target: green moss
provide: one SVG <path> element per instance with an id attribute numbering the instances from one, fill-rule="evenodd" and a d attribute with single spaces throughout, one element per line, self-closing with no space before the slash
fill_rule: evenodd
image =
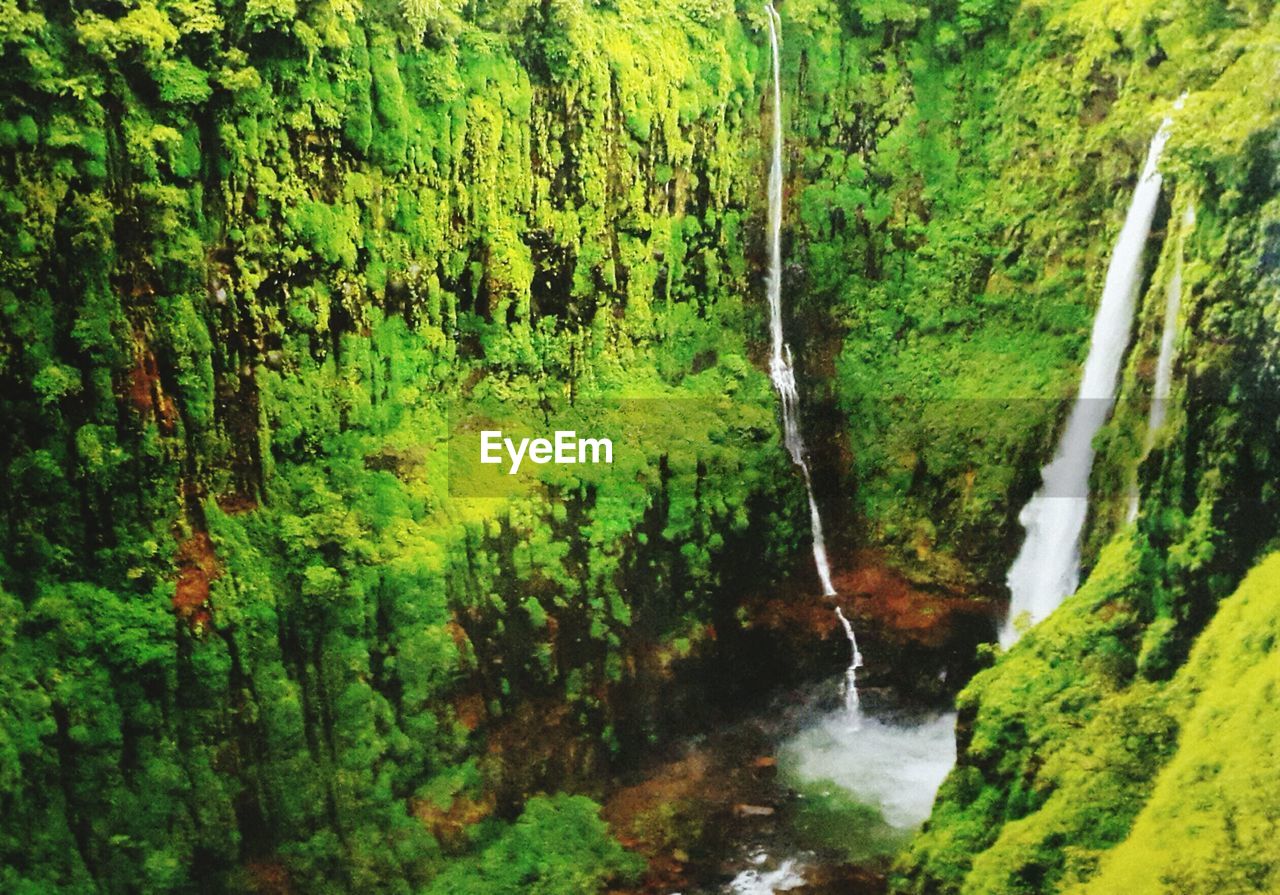
<path id="1" fill-rule="evenodd" d="M 1179 891 L 1187 894 L 1274 890 L 1280 861 L 1274 834 L 1280 811 L 1271 777 L 1279 725 L 1274 697 L 1278 677 L 1273 653 L 1280 627 L 1274 596 L 1280 586 L 1280 556 L 1271 556 L 1252 571 L 1233 595 L 1226 599 L 1167 690 L 1181 727 L 1177 749 L 1155 778 L 1152 792 L 1123 841 L 1102 857 L 1096 878 L 1070 891 L 1097 893 Z"/>
<path id="2" fill-rule="evenodd" d="M 598 891 L 608 880 L 637 874 L 643 862 L 639 857 L 625 852 L 608 835 L 606 825 L 597 817 L 598 807 L 583 797 L 552 796 L 532 799 L 516 823 L 485 848 L 475 863 L 460 865 L 436 880 L 427 892 L 475 895 L 523 892 L 555 895 L 559 893 Z"/>
<path id="3" fill-rule="evenodd" d="M 956 577 L 966 568 L 979 586 L 996 591 L 1020 532 L 1013 517 L 1053 446 L 1053 431 L 1076 383 L 1108 258 L 1150 135 L 1179 92 L 1190 91 L 1162 165 L 1169 182 L 1187 195 L 1204 189 L 1226 199 L 1232 192 L 1218 178 L 1248 156 L 1245 143 L 1275 129 L 1278 97 L 1266 78 L 1244 83 L 1274 40 L 1275 19 L 1265 10 L 1212 13 L 1174 3 L 1150 3 L 1109 13 L 1115 28 L 1098 28 L 1101 11 L 1088 2 L 1043 5 L 983 3 L 931 10 L 900 4 L 867 7 L 839 30 L 826 25 L 837 14 L 825 3 L 794 4 L 785 12 L 784 89 L 798 146 L 793 166 L 794 220 L 789 222 L 804 264 L 799 319 L 816 318 L 801 358 L 830 350 L 825 323 L 838 326 L 843 345 L 830 394 L 845 409 L 854 462 L 849 481 L 869 533 L 902 565 L 924 577 Z M 1119 496 L 1133 450 L 1118 446 L 1100 465 L 1099 490 Z M 1106 524 L 1089 546 L 1092 557 L 1114 527 Z M 1145 318 L 1158 326 L 1160 312 L 1153 299 Z M 1252 104 L 1247 112 L 1234 103 L 1247 94 Z"/>

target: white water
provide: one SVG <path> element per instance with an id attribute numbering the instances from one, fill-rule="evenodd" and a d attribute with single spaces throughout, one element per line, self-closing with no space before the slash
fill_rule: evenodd
<path id="1" fill-rule="evenodd" d="M 835 596 L 826 552 L 821 519 L 814 495 L 805 447 L 798 420 L 798 394 L 790 349 L 784 339 L 781 306 L 782 266 L 781 254 L 783 121 L 781 99 L 779 46 L 781 19 L 771 2 L 764 5 L 768 21 L 771 50 L 773 94 L 772 148 L 768 184 L 768 241 L 769 261 L 768 294 L 771 340 L 770 376 L 781 402 L 785 446 L 793 461 L 800 469 L 804 480 L 810 513 L 814 562 L 825 596 Z M 851 647 L 851 660 L 846 672 L 845 687 L 846 708 L 851 718 L 857 718 L 859 706 L 855 672 L 863 663 L 853 627 L 840 608 L 836 607 L 836 613 Z"/>
<path id="2" fill-rule="evenodd" d="M 780 749 L 779 762 L 784 771 L 807 783 L 828 781 L 854 795 L 863 803 L 878 807 L 889 826 L 906 831 L 927 819 L 939 786 L 955 762 L 955 712 L 944 713 L 920 722 L 900 725 L 866 716 L 855 718 L 838 711 L 799 733 Z"/>
<path id="3" fill-rule="evenodd" d="M 797 859 L 787 858 L 775 870 L 764 870 L 753 868 L 742 871 L 730 882 L 728 891 L 736 895 L 766 895 L 793 890 L 805 885 L 805 881 L 799 869 Z M 768 860 L 768 854 L 760 853 L 755 856 L 757 862 L 762 863 Z"/>
<path id="4" fill-rule="evenodd" d="M 1088 509 L 1088 482 L 1094 457 L 1093 439 L 1106 420 L 1114 403 L 1120 366 L 1128 342 L 1142 268 L 1141 262 L 1163 181 L 1157 166 L 1168 137 L 1171 119 L 1166 117 L 1152 140 L 1145 163 L 1111 259 L 1102 296 L 1092 329 L 1091 340 L 1080 389 L 1053 460 L 1042 471 L 1042 486 L 1022 510 L 1018 519 L 1026 531 L 1024 543 L 1006 578 L 1012 595 L 1008 615 L 999 640 L 1006 648 L 1017 640 L 1019 619 L 1033 625 L 1048 616 L 1079 585 L 1081 540 Z"/>
<path id="5" fill-rule="evenodd" d="M 783 176 L 783 122 L 781 102 L 779 35 L 782 21 L 771 3 L 766 4 L 772 64 L 773 99 L 771 163 L 768 178 L 768 241 L 769 269 L 767 291 L 770 316 L 771 352 L 769 370 L 771 380 L 780 398 L 785 446 L 793 462 L 801 470 L 809 506 L 814 562 L 825 597 L 837 595 L 831 579 L 820 514 L 815 500 L 805 447 L 798 420 L 798 393 L 790 348 L 785 341 L 782 319 L 782 262 L 781 239 Z M 726 891 L 735 895 L 772 895 L 805 886 L 802 862 L 796 857 L 787 857 L 768 870 L 765 865 L 775 862 L 766 852 L 761 851 L 752 856 L 755 866 L 742 871 L 730 882 Z M 863 664 L 852 625 L 838 606 L 834 609 L 851 647 L 851 659 L 844 678 L 844 708 L 837 715 L 841 730 L 846 737 L 861 726 L 855 671 Z"/>
<path id="6" fill-rule="evenodd" d="M 832 596 L 836 593 L 831 580 L 820 515 L 814 496 L 805 447 L 798 422 L 798 394 L 790 348 L 784 340 L 781 305 L 782 270 L 781 239 L 783 170 L 782 165 L 783 145 L 779 45 L 780 17 L 771 4 L 766 4 L 772 59 L 773 85 L 773 123 L 771 162 L 768 179 L 768 239 L 769 271 L 767 288 L 771 338 L 770 377 L 780 399 L 783 425 L 784 442 L 793 461 L 801 470 L 806 489 L 810 514 L 814 562 L 825 596 Z"/>
<path id="7" fill-rule="evenodd" d="M 1195 222 L 1194 206 L 1188 206 L 1182 220 L 1182 229 L 1175 251 L 1174 266 L 1166 287 L 1166 298 L 1154 384 L 1143 451 L 1144 457 L 1154 443 L 1156 434 L 1164 424 L 1171 392 L 1173 363 L 1181 304 L 1184 251 L 1183 246 L 1186 234 L 1191 230 Z M 1135 468 L 1134 478 L 1130 485 L 1127 520 L 1132 523 L 1137 517 L 1139 509 L 1139 494 Z"/>
<path id="8" fill-rule="evenodd" d="M 1174 267 L 1167 285 L 1165 309 L 1151 406 L 1149 414 L 1147 443 L 1149 447 L 1154 435 L 1163 425 L 1171 392 L 1174 352 L 1181 306 L 1183 267 L 1183 241 L 1195 222 L 1195 209 L 1189 205 L 1182 219 L 1182 229 L 1174 261 Z"/>
<path id="9" fill-rule="evenodd" d="M 859 700 L 856 682 L 856 672 L 863 664 L 853 627 L 837 605 L 835 612 L 844 630 L 847 639 L 851 647 L 851 661 L 845 673 L 844 688 L 845 712 L 856 726 L 859 718 Z"/>
<path id="10" fill-rule="evenodd" d="M 913 722 L 899 724 L 863 715 L 846 707 L 821 716 L 781 745 L 778 752 L 779 767 L 789 786 L 829 784 L 851 794 L 861 803 L 877 808 L 886 824 L 899 831 L 911 831 L 929 816 L 938 789 L 956 761 L 955 712 L 942 713 Z M 814 857 L 809 851 L 775 856 L 761 849 L 750 856 L 753 866 L 739 872 L 724 891 L 733 895 L 772 895 L 804 887 L 806 864 Z"/>

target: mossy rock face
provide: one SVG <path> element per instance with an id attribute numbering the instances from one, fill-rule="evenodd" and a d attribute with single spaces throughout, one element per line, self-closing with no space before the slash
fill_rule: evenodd
<path id="1" fill-rule="evenodd" d="M 944 786 L 930 824 L 900 862 L 899 890 L 913 891 L 942 882 L 948 890 L 971 892 L 1021 892 L 1031 878 L 1042 890 L 1078 893 L 1135 891 L 1168 892 L 1268 891 L 1280 866 L 1268 833 L 1276 815 L 1267 756 L 1276 738 L 1266 702 L 1275 685 L 1274 632 L 1280 620 L 1273 598 L 1280 561 L 1273 554 L 1247 575 L 1236 592 L 1226 598 L 1173 679 L 1153 682 L 1129 674 L 1103 674 L 1096 654 L 1120 651 L 1135 620 L 1115 610 L 1124 603 L 1124 577 L 1104 574 L 1102 565 L 1080 594 L 1039 627 L 1002 662 L 975 680 L 964 698 L 978 708 L 973 732 L 957 769 Z"/>
<path id="2" fill-rule="evenodd" d="M 418 891 L 464 850 L 500 856 L 527 820 L 540 838 L 577 837 L 560 864 L 579 864 L 572 879 L 548 867 L 543 887 L 585 889 L 630 867 L 579 803 L 521 811 L 531 792 L 574 786 L 595 791 L 604 766 L 648 735 L 663 707 L 636 695 L 667 672 L 648 660 L 675 642 L 701 641 L 725 600 L 788 566 L 808 522 L 778 438 L 767 378 L 747 360 L 761 335 L 741 222 L 756 214 L 754 114 L 761 55 L 745 24 L 712 10 L 690 18 L 673 2 L 638 13 L 574 6 L 396 7 L 158 4 L 76 14 L 14 7 L 4 49 L 30 62 L 3 68 L 0 226 L 10 250 L 0 268 L 0 404 L 12 422 L 0 441 L 6 526 L 0 557 L 5 606 L 0 678 L 28 696 L 2 706 L 0 888 L 17 891 L 289 885 L 304 891 Z M 619 398 L 670 408 L 631 438 L 613 468 L 540 475 L 504 495 L 475 495 L 448 469 L 453 424 L 473 418 L 531 427 L 540 411 Z M 411 810 L 436 787 L 447 788 L 434 813 Z M 515 723 L 533 716 L 544 722 L 527 742 Z M 625 413 L 598 422 L 629 432 Z"/>
<path id="3" fill-rule="evenodd" d="M 785 95 L 790 98 L 793 259 L 802 266 L 799 317 L 834 315 L 844 331 L 839 345 L 819 326 L 792 331 L 793 348 L 804 361 L 835 355 L 817 380 L 848 418 L 837 453 L 849 457 L 859 526 L 910 571 L 933 578 L 966 577 L 998 594 L 1021 535 L 1015 514 L 1035 487 L 1076 384 L 1111 251 L 1149 140 L 1181 92 L 1188 91 L 1164 157 L 1165 195 L 1145 265 L 1144 298 L 1117 422 L 1103 436 L 1094 489 L 1108 499 L 1085 551 L 1090 560 L 1122 519 L 1133 457 L 1139 455 L 1163 308 L 1178 223 L 1189 204 L 1204 210 L 1185 246 L 1188 264 L 1199 271 L 1186 291 L 1223 305 L 1219 324 L 1260 313 L 1263 299 L 1252 275 L 1209 271 L 1228 222 L 1236 235 L 1230 258 L 1260 257 L 1248 231 L 1270 217 L 1262 209 L 1274 196 L 1276 92 L 1251 74 L 1266 64 L 1277 26 L 1266 9 L 1220 16 L 1177 3 L 1154 2 L 1106 12 L 1087 3 L 983 4 L 982 9 L 922 10 L 878 4 L 845 16 L 841 30 L 826 27 L 827 4 L 796 4 L 784 11 Z M 1225 349 L 1188 338 L 1185 349 L 1218 371 L 1241 369 L 1225 355 L 1275 340 L 1238 325 Z"/>

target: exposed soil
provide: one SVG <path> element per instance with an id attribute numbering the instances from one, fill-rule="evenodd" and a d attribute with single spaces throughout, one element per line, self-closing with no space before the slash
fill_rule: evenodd
<path id="1" fill-rule="evenodd" d="M 178 616 L 183 619 L 195 630 L 200 630 L 208 626 L 211 619 L 209 599 L 210 593 L 210 582 L 222 574 L 209 534 L 200 530 L 180 543 L 176 558 L 179 570 L 172 605 Z"/>
<path id="2" fill-rule="evenodd" d="M 984 619 L 993 619 L 999 608 L 987 600 L 949 591 L 928 591 L 919 588 L 884 563 L 880 556 L 872 551 L 862 551 L 856 555 L 853 569 L 835 576 L 834 583 L 841 597 L 851 601 L 858 620 L 872 625 L 896 641 L 937 648 L 944 647 L 957 629 Z"/>
<path id="3" fill-rule="evenodd" d="M 229 515 L 240 515 L 257 509 L 259 505 L 257 501 L 249 495 L 233 492 L 225 494 L 218 495 L 216 499 L 218 505 L 221 510 Z"/>
<path id="4" fill-rule="evenodd" d="M 135 366 L 129 371 L 126 393 L 131 404 L 144 419 L 154 416 L 163 434 L 172 436 L 176 430 L 177 410 L 174 400 L 164 392 L 160 378 L 156 355 L 146 346 L 142 337 L 136 336 L 135 340 L 137 359 Z"/>
<path id="5" fill-rule="evenodd" d="M 751 625 L 768 631 L 788 644 L 798 663 L 818 662 L 829 671 L 832 653 L 847 658 L 848 648 L 844 632 L 833 610 L 838 605 L 853 623 L 868 664 L 861 683 L 870 687 L 888 683 L 922 701 L 947 701 L 976 670 L 975 655 L 977 644 L 994 640 L 1001 608 L 990 600 L 944 589 L 924 590 L 890 567 L 877 552 L 866 550 L 855 553 L 850 564 L 832 574 L 837 597 L 825 597 L 810 592 L 789 591 L 747 602 Z"/>

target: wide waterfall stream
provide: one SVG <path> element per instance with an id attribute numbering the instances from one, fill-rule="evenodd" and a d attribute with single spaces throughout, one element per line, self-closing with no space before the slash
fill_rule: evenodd
<path id="1" fill-rule="evenodd" d="M 1173 120 L 1166 116 L 1154 137 L 1108 267 L 1103 293 L 1092 328 L 1090 346 L 1079 391 L 1052 461 L 1042 471 L 1042 485 L 1018 517 L 1026 532 L 1024 543 L 1007 576 L 1012 600 L 999 642 L 1007 648 L 1018 639 L 1020 629 L 1043 620 L 1079 586 L 1080 548 L 1089 505 L 1088 488 L 1095 452 L 1093 441 L 1110 414 L 1115 399 L 1121 365 L 1130 337 L 1137 295 L 1142 277 L 1142 260 L 1163 181 L 1157 167 Z"/>

